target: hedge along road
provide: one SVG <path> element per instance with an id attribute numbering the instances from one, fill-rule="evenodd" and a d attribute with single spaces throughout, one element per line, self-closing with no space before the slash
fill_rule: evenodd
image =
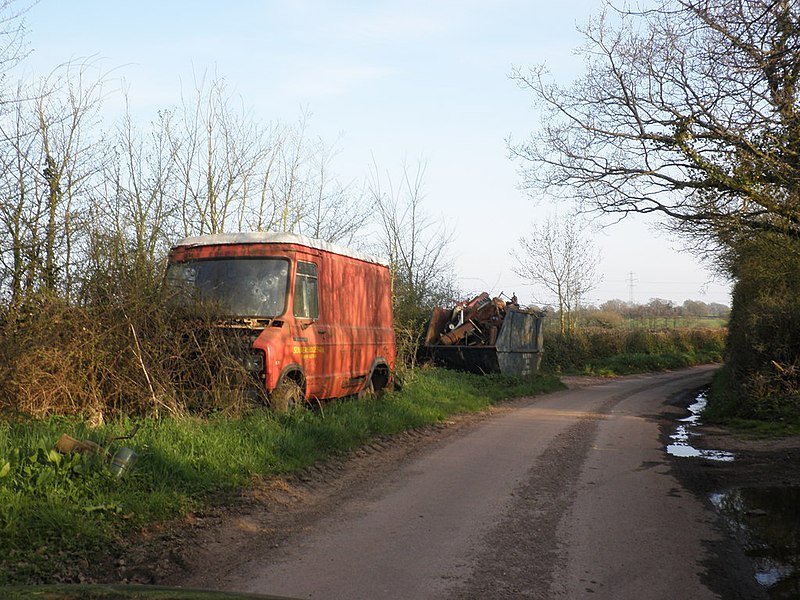
<path id="1" fill-rule="evenodd" d="M 748 573 L 741 572 L 736 564 L 724 564 L 717 550 L 725 544 L 710 506 L 688 493 L 672 475 L 656 417 L 670 400 L 708 383 L 714 367 L 701 367 L 663 374 L 631 377 L 517 402 L 480 423 L 404 459 L 392 469 L 369 477 L 357 491 L 298 528 L 277 547 L 239 553 L 224 566 L 188 576 L 181 585 L 305 598 L 379 599 L 562 598 L 656 599 L 733 597 L 724 590 L 747 588 Z"/>

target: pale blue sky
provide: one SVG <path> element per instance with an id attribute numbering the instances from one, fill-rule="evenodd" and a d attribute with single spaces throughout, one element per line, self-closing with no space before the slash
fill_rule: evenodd
<path id="1" fill-rule="evenodd" d="M 402 162 L 426 161 L 425 208 L 433 218 L 445 217 L 454 234 L 451 250 L 462 287 L 468 292 L 517 293 L 522 302 L 544 302 L 547 295 L 521 281 L 513 272 L 509 251 L 530 224 L 552 209 L 547 202 L 536 203 L 518 189 L 517 166 L 507 158 L 506 137 L 522 139 L 539 121 L 528 96 L 509 79 L 510 69 L 544 62 L 565 83 L 579 74 L 581 65 L 571 51 L 582 42 L 576 29 L 599 3 L 591 0 L 567 0 L 557 3 L 534 0 L 456 1 L 238 1 L 155 1 L 119 2 L 41 0 L 27 15 L 28 40 L 33 53 L 26 69 L 41 76 L 61 62 L 94 56 L 126 82 L 135 115 L 150 120 L 158 109 L 178 103 L 182 89 L 191 90 L 194 74 L 217 73 L 263 121 L 293 121 L 308 109 L 311 131 L 340 150 L 332 167 L 345 180 L 364 180 L 374 157 L 380 169 L 398 175 Z M 589 296 L 593 302 L 629 297 L 628 273 L 635 273 L 634 300 L 642 303 L 655 296 L 681 302 L 686 298 L 729 303 L 728 284 L 713 279 L 690 255 L 676 252 L 642 221 L 611 226 L 594 239 L 602 254 L 603 283 Z M 105 108 L 111 115 L 121 106 L 121 98 L 111 96 Z"/>

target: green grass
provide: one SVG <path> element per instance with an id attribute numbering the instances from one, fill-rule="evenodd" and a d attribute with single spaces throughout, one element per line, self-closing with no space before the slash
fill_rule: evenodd
<path id="1" fill-rule="evenodd" d="M 728 319 L 723 317 L 692 317 L 685 316 L 681 317 L 650 317 L 626 320 L 626 327 L 634 329 L 638 328 L 661 329 L 671 329 L 688 328 L 692 329 L 701 328 L 723 328 L 727 327 Z"/>
<path id="2" fill-rule="evenodd" d="M 0 421 L 0 583 L 50 582 L 57 573 L 69 576 L 71 565 L 98 552 L 113 552 L 114 540 L 144 526 L 173 519 L 213 502 L 225 502 L 260 476 L 294 472 L 330 455 L 348 452 L 377 436 L 389 435 L 446 419 L 453 414 L 479 411 L 505 399 L 550 391 L 564 387 L 556 377 L 544 375 L 526 381 L 499 376 L 480 376 L 422 367 L 411 374 L 401 391 L 391 393 L 378 400 L 363 402 L 351 399 L 326 403 L 320 409 L 296 411 L 284 416 L 259 409 L 238 419 L 225 417 L 143 420 L 134 439 L 111 444 L 130 446 L 141 456 L 135 468 L 120 480 L 111 475 L 103 460 L 50 452 L 61 433 L 103 444 L 107 438 L 122 435 L 132 427 L 130 421 L 117 421 L 93 430 L 75 419 L 57 418 L 35 421 L 19 418 Z"/>
<path id="3" fill-rule="evenodd" d="M 605 376 L 624 375 L 677 369 L 689 367 L 694 365 L 721 362 L 722 358 L 721 354 L 717 352 L 704 353 L 682 352 L 668 352 L 660 354 L 647 354 L 641 353 L 623 354 L 605 358 L 588 360 L 583 370 L 584 374 L 591 374 Z"/>
<path id="4" fill-rule="evenodd" d="M 770 439 L 779 438 L 790 436 L 800 435 L 800 422 L 797 418 L 793 418 L 790 422 L 780 421 L 770 421 L 738 418 L 724 419 L 724 425 L 729 429 L 749 437 Z"/>

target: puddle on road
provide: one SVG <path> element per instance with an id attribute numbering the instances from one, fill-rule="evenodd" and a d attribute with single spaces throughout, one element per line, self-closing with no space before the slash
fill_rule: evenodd
<path id="1" fill-rule="evenodd" d="M 678 421 L 678 426 L 670 437 L 671 443 L 666 446 L 666 452 L 672 456 L 688 458 L 702 458 L 719 461 L 731 461 L 735 459 L 735 455 L 729 452 L 717 450 L 702 449 L 694 447 L 691 443 L 692 438 L 700 435 L 693 429 L 701 423 L 701 414 L 707 403 L 708 388 L 704 388 L 698 392 L 694 403 L 688 407 L 690 415 Z"/>
<path id="2" fill-rule="evenodd" d="M 772 600 L 800 599 L 800 487 L 769 487 L 765 488 L 742 488 L 710 495 L 710 500 L 752 563 L 756 579 L 765 589 Z M 700 434 L 695 429 L 701 422 L 701 415 L 707 403 L 708 388 L 703 388 L 697 395 L 694 403 L 688 407 L 690 415 L 678 421 L 666 450 L 672 456 L 688 458 L 702 458 L 718 461 L 734 461 L 735 455 L 730 452 L 697 448 L 691 444 Z"/>
<path id="3" fill-rule="evenodd" d="M 774 600 L 795 599 L 800 598 L 800 487 L 779 487 L 775 488 L 744 488 L 711 495 L 710 499 L 753 564 L 757 581 L 766 588 L 770 598 Z"/>

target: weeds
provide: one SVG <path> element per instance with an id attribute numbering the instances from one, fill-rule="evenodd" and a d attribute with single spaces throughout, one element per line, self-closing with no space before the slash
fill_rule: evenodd
<path id="1" fill-rule="evenodd" d="M 754 378 L 748 382 L 736 385 L 734 381 L 734 371 L 730 365 L 725 365 L 715 373 L 706 409 L 703 416 L 706 421 L 723 424 L 738 430 L 760 435 L 790 435 L 800 433 L 800 396 L 795 387 L 780 383 L 766 389 L 760 389 L 763 383 Z M 743 387 L 748 393 L 743 392 Z"/>

